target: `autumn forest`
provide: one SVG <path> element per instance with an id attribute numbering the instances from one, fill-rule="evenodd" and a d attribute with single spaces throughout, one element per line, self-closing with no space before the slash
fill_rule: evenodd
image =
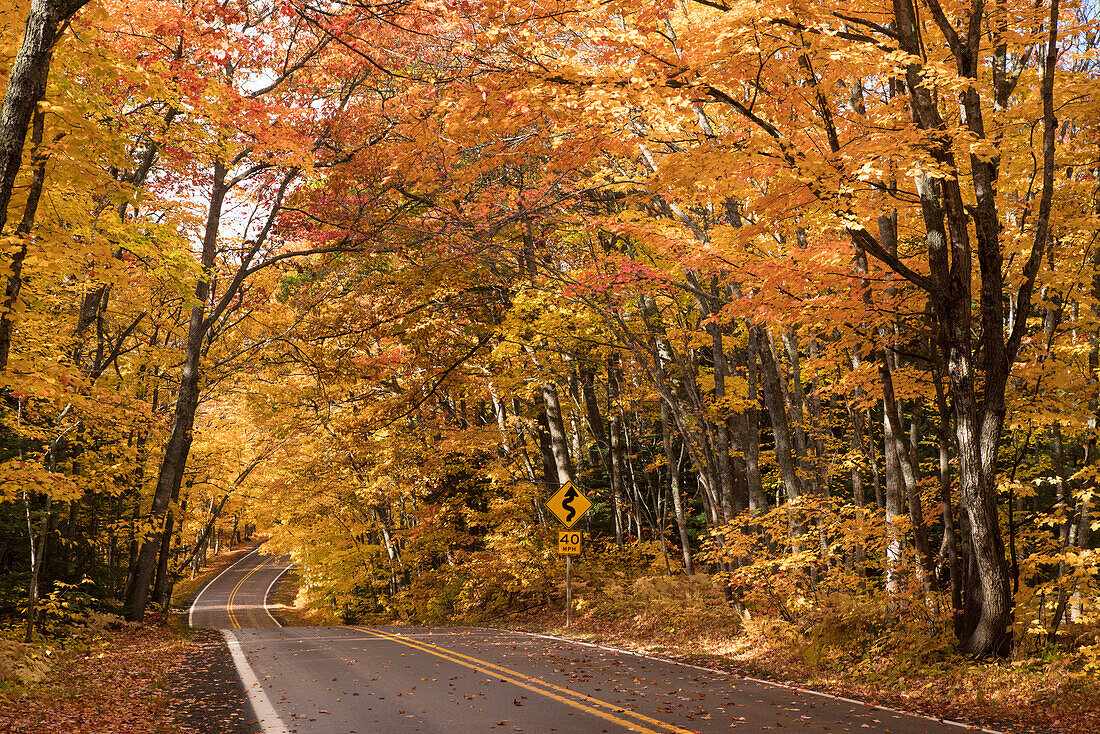
<path id="1" fill-rule="evenodd" d="M 18 0 L 2 4 L 0 200 L 0 610 L 33 636 L 76 599 L 138 619 L 173 604 L 174 590 L 214 549 L 258 535 L 299 564 L 300 599 L 341 619 L 488 622 L 530 609 L 562 610 L 562 564 L 545 498 L 569 481 L 593 500 L 577 565 L 606 578 L 671 577 L 707 584 L 730 610 L 805 631 L 843 619 L 884 639 L 939 640 L 977 660 L 1039 654 L 1099 620 L 1100 436 L 1100 39 L 1095 4 L 1055 0 L 537 1 L 460 0 Z M 1082 659 L 1100 669 L 1095 638 Z"/>

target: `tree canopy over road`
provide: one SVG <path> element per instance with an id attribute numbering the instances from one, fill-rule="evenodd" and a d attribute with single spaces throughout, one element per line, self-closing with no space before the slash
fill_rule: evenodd
<path id="1" fill-rule="evenodd" d="M 0 229 L 6 286 L 0 322 L 0 604 L 26 615 L 28 639 L 44 597 L 50 611 L 68 594 L 116 600 L 132 620 L 171 600 L 174 585 L 208 549 L 256 526 L 302 568 L 305 596 L 346 616 L 473 620 L 560 601 L 555 526 L 542 501 L 569 480 L 596 502 L 583 524 L 595 567 L 707 574 L 731 606 L 805 629 L 842 617 L 921 640 L 952 634 L 959 651 L 983 659 L 1053 646 L 1066 625 L 1090 623 L 1098 612 L 1095 493 L 1100 477 L 1100 216 L 1096 8 L 1091 3 L 925 0 L 607 2 L 458 0 L 308 2 L 301 0 L 17 0 L 2 7 L 5 96 L 0 118 Z"/>

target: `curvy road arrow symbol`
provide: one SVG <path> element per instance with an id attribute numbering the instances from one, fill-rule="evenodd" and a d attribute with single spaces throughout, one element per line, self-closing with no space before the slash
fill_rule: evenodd
<path id="1" fill-rule="evenodd" d="M 562 506 L 567 512 L 564 523 L 569 524 L 577 513 L 577 510 L 572 506 L 572 502 L 579 497 L 576 489 L 571 482 L 569 484 L 566 493 L 562 501 Z"/>

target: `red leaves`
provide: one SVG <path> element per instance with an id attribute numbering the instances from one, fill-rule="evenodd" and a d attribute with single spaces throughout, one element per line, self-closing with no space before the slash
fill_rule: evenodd
<path id="1" fill-rule="evenodd" d="M 643 291 L 648 292 L 662 288 L 669 280 L 669 276 L 663 272 L 624 255 L 611 254 L 593 263 L 590 268 L 575 273 L 574 283 L 563 287 L 563 295 L 567 298 L 595 298 L 602 302 L 611 302 L 611 305 L 617 305 L 624 299 Z"/>

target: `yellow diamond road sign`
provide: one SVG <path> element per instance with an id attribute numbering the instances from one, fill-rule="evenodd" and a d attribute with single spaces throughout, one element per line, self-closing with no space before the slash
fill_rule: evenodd
<path id="1" fill-rule="evenodd" d="M 568 529 L 574 526 L 593 505 L 591 501 L 578 489 L 571 482 L 567 482 L 546 501 L 546 506 Z"/>

